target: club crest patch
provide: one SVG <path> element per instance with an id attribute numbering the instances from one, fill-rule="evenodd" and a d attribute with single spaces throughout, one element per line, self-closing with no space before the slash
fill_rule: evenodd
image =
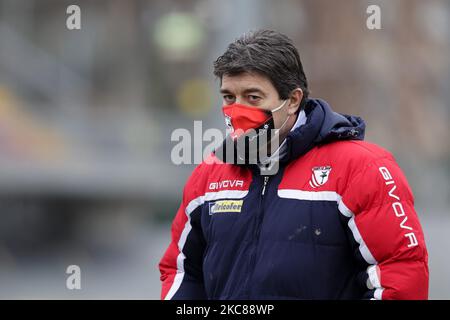
<path id="1" fill-rule="evenodd" d="M 320 167 L 316 167 L 312 168 L 312 174 L 309 183 L 312 188 L 317 188 L 325 184 L 328 180 L 331 170 L 331 166 L 318 166 Z"/>

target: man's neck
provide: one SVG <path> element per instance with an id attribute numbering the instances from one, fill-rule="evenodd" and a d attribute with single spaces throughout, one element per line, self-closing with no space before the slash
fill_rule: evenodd
<path id="1" fill-rule="evenodd" d="M 304 111 L 303 110 L 298 113 L 296 113 L 294 117 L 290 117 L 293 119 L 289 119 L 287 124 L 286 125 L 287 128 L 285 132 L 280 135 L 280 140 L 279 138 L 278 145 L 274 148 L 274 152 L 272 154 L 272 147 L 269 141 L 269 145 L 268 147 L 269 153 L 271 156 L 275 154 L 281 150 L 279 150 L 285 142 L 286 137 L 290 134 L 289 133 L 293 131 L 302 125 L 305 124 L 306 120 L 306 115 Z M 290 121 L 291 123 L 288 122 Z"/>

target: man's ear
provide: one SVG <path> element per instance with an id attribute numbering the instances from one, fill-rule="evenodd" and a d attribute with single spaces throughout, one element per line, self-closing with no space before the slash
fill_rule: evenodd
<path id="1" fill-rule="evenodd" d="M 303 96 L 303 92 L 301 88 L 295 88 L 291 93 L 290 98 L 289 96 L 288 114 L 291 115 L 292 115 L 299 111 L 297 110 L 301 107 L 300 106 Z"/>

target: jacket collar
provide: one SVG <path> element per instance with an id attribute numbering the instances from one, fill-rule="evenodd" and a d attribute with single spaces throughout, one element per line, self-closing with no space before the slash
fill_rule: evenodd
<path id="1" fill-rule="evenodd" d="M 326 101 L 319 99 L 307 99 L 304 110 L 299 113 L 296 122 L 288 135 L 277 150 L 264 165 L 267 168 L 273 166 L 275 161 L 285 164 L 303 155 L 313 148 L 318 145 L 340 140 L 363 140 L 365 132 L 365 123 L 363 119 L 357 116 L 342 114 L 334 112 Z"/>

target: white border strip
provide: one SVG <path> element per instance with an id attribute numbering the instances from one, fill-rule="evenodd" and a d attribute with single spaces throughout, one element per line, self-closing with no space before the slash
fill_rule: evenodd
<path id="1" fill-rule="evenodd" d="M 352 233 L 355 240 L 359 245 L 359 249 L 361 253 L 361 254 L 368 264 L 377 264 L 377 262 L 371 253 L 369 249 L 363 239 L 356 225 L 355 220 L 353 215 L 349 220 L 348 225 Z"/>
<path id="2" fill-rule="evenodd" d="M 340 196 L 338 206 L 338 210 L 345 216 L 350 218 L 348 225 L 352 233 L 354 238 L 359 245 L 359 249 L 362 255 L 366 262 L 373 265 L 378 263 L 375 258 L 374 258 L 366 244 L 363 239 L 356 225 L 355 220 L 355 216 L 353 212 L 347 207 Z"/>
<path id="3" fill-rule="evenodd" d="M 374 298 L 377 300 L 382 300 L 382 294 L 384 290 L 384 288 L 377 288 L 374 293 Z"/>
<path id="4" fill-rule="evenodd" d="M 341 198 L 336 192 L 330 191 L 321 191 L 319 192 L 298 190 L 294 189 L 279 189 L 278 192 L 278 196 L 282 198 L 287 198 L 300 200 L 321 201 L 337 201 Z"/>
<path id="5" fill-rule="evenodd" d="M 220 199 L 240 199 L 245 197 L 248 193 L 248 191 L 234 190 L 222 190 L 224 191 L 206 193 L 202 196 L 200 196 L 189 202 L 189 203 L 185 210 L 185 214 L 187 215 L 188 219 L 181 234 L 180 238 L 178 242 L 179 255 L 177 257 L 177 272 L 174 279 L 173 283 L 166 296 L 164 300 L 171 300 L 181 286 L 185 274 L 184 265 L 184 261 L 186 257 L 183 252 L 183 249 L 187 238 L 192 228 L 191 221 L 191 214 L 194 210 L 207 201 L 210 201 Z"/>
<path id="6" fill-rule="evenodd" d="M 368 289 L 374 289 L 381 288 L 381 285 L 380 280 L 377 273 L 377 265 L 372 265 L 367 268 L 367 273 L 369 277 L 370 283 L 372 287 Z"/>
<path id="7" fill-rule="evenodd" d="M 182 251 L 186 241 L 188 235 L 192 228 L 190 221 L 190 212 L 189 214 L 186 212 L 188 219 L 183 230 L 178 242 L 179 254 L 177 257 L 177 272 L 171 287 L 164 300 L 171 300 L 180 287 L 183 280 L 185 274 L 184 265 L 184 261 L 186 257 Z"/>

